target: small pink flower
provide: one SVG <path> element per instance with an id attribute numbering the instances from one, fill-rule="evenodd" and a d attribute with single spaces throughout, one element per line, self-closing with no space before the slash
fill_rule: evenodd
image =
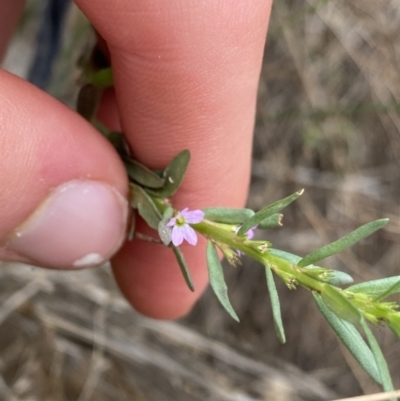
<path id="1" fill-rule="evenodd" d="M 251 240 L 254 236 L 254 231 L 257 227 L 259 225 L 256 225 L 254 226 L 245 233 L 246 236 L 248 240 Z M 240 227 L 237 227 L 236 232 L 237 233 L 239 231 Z"/>
<path id="2" fill-rule="evenodd" d="M 248 240 L 251 240 L 254 236 L 254 231 L 257 227 L 259 225 L 255 225 L 245 233 L 246 236 Z M 238 250 L 237 249 L 237 253 L 240 257 L 242 254 L 242 252 Z M 236 232 L 238 232 L 240 228 L 239 226 L 236 230 Z"/>
<path id="3" fill-rule="evenodd" d="M 247 239 L 250 240 L 254 237 L 254 231 L 257 227 L 257 225 L 253 227 L 246 232 Z"/>
<path id="4" fill-rule="evenodd" d="M 171 235 L 172 242 L 176 247 L 182 244 L 183 240 L 186 240 L 189 244 L 193 245 L 197 245 L 197 234 L 189 224 L 196 224 L 201 222 L 204 218 L 204 213 L 200 210 L 189 211 L 188 208 L 185 208 L 174 217 L 169 220 L 166 226 L 172 227 L 172 237 Z"/>

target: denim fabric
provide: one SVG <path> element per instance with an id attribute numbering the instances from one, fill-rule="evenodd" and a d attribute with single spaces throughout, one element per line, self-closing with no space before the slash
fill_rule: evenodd
<path id="1" fill-rule="evenodd" d="M 28 81 L 45 90 L 51 81 L 54 60 L 55 62 L 61 42 L 65 18 L 72 0 L 47 0 L 44 10 L 37 37 L 37 49 L 31 66 L 29 70 L 28 77 Z"/>

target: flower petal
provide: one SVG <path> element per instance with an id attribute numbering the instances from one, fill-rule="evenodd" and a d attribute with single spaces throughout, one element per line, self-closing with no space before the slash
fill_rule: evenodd
<path id="1" fill-rule="evenodd" d="M 204 212 L 200 210 L 196 210 L 188 212 L 187 212 L 184 214 L 185 222 L 191 224 L 196 224 L 201 222 L 204 218 Z"/>
<path id="2" fill-rule="evenodd" d="M 248 240 L 249 238 L 249 240 L 252 239 L 254 236 L 254 230 L 259 226 L 257 225 L 253 226 L 250 230 L 248 230 L 246 234 Z"/>
<path id="3" fill-rule="evenodd" d="M 170 219 L 166 225 L 170 227 L 174 226 L 176 223 L 176 217 L 174 217 Z"/>
<path id="4" fill-rule="evenodd" d="M 249 229 L 251 230 L 247 231 L 246 235 L 248 240 L 251 240 L 254 236 L 254 231 L 253 229 Z"/>
<path id="5" fill-rule="evenodd" d="M 181 245 L 183 241 L 184 237 L 184 227 L 186 226 L 180 227 L 179 227 L 175 225 L 172 230 L 172 236 L 171 238 L 174 245 L 177 246 Z"/>
<path id="6" fill-rule="evenodd" d="M 190 244 L 192 245 L 196 245 L 197 243 L 197 235 L 196 233 L 189 225 L 185 224 L 185 225 L 181 227 L 181 231 L 183 234 L 184 239 Z"/>

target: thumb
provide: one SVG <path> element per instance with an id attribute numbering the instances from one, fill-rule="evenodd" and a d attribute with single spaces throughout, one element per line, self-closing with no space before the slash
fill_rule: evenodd
<path id="1" fill-rule="evenodd" d="M 122 244 L 125 234 L 125 223 L 127 219 L 127 184 L 124 168 L 110 144 L 77 114 L 35 87 L 4 71 L 0 71 L 0 147 L 3 151 L 0 163 L 0 257 L 4 260 L 16 260 L 53 268 L 74 268 L 98 264 L 110 258 Z"/>

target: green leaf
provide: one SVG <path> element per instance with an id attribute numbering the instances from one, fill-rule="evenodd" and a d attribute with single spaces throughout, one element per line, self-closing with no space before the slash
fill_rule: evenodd
<path id="1" fill-rule="evenodd" d="M 129 241 L 133 240 L 136 226 L 136 211 L 133 210 L 131 214 L 130 224 L 128 232 L 127 239 Z"/>
<path id="2" fill-rule="evenodd" d="M 368 325 L 365 321 L 365 319 L 361 319 L 361 325 L 363 329 L 370 347 L 372 351 L 378 370 L 381 379 L 378 383 L 382 384 L 384 391 L 394 391 L 394 389 L 391 378 L 389 370 L 385 359 L 377 341 L 374 336 Z M 396 401 L 396 399 L 392 398 L 391 401 Z"/>
<path id="3" fill-rule="evenodd" d="M 164 211 L 163 216 L 163 220 L 167 220 L 167 221 L 171 219 L 173 215 L 174 211 L 172 207 L 168 206 Z"/>
<path id="4" fill-rule="evenodd" d="M 281 311 L 279 297 L 276 287 L 272 271 L 269 266 L 265 266 L 267 284 L 269 292 L 271 303 L 273 315 L 275 329 L 277 336 L 281 343 L 285 343 L 286 341 L 284 329 L 281 315 Z"/>
<path id="5" fill-rule="evenodd" d="M 218 255 L 216 247 L 212 241 L 208 241 L 207 248 L 207 261 L 209 276 L 210 284 L 214 292 L 222 305 L 232 318 L 238 322 L 240 321 L 230 302 L 228 297 L 227 288 L 224 278 L 222 266 Z"/>
<path id="6" fill-rule="evenodd" d="M 279 227 L 283 226 L 282 225 L 283 214 L 277 213 L 276 213 L 262 221 L 258 224 L 258 228 L 261 229 L 271 229 Z"/>
<path id="7" fill-rule="evenodd" d="M 400 293 L 400 275 L 391 277 L 369 281 L 361 283 L 348 287 L 346 290 L 353 292 L 360 293 L 365 293 L 371 296 L 375 300 L 373 301 L 381 300 L 388 297 L 393 294 Z"/>
<path id="8" fill-rule="evenodd" d="M 122 133 L 114 131 L 109 131 L 105 136 L 117 151 L 120 154 L 126 155 L 126 143 Z"/>
<path id="9" fill-rule="evenodd" d="M 389 219 L 381 219 L 366 224 L 362 226 L 350 233 L 336 241 L 317 250 L 305 256 L 298 264 L 300 267 L 304 267 L 308 265 L 313 264 L 321 260 L 338 253 L 351 246 L 383 227 L 388 223 Z"/>
<path id="10" fill-rule="evenodd" d="M 400 317 L 397 313 L 396 315 L 393 315 L 389 318 L 391 319 L 387 321 L 387 324 L 394 334 L 399 338 L 400 338 Z"/>
<path id="11" fill-rule="evenodd" d="M 163 173 L 163 177 L 165 181 L 163 188 L 151 190 L 147 190 L 147 192 L 155 196 L 162 198 L 167 198 L 173 195 L 178 189 L 182 182 L 188 166 L 190 159 L 190 150 L 184 150 L 172 159 L 168 166 Z"/>
<path id="12" fill-rule="evenodd" d="M 273 248 L 272 247 L 269 251 L 269 253 L 275 256 L 285 260 L 292 264 L 297 265 L 298 263 L 302 258 L 301 257 L 291 253 Z M 314 266 L 312 266 L 307 266 L 307 268 L 310 268 Z"/>
<path id="13" fill-rule="evenodd" d="M 336 334 L 360 365 L 366 373 L 370 375 L 376 382 L 381 383 L 380 376 L 373 354 L 370 349 L 360 334 L 355 327 L 355 326 L 337 317 L 326 305 L 318 293 L 313 292 L 314 299 L 318 308 Z"/>
<path id="14" fill-rule="evenodd" d="M 323 284 L 321 291 L 321 296 L 324 302 L 332 312 L 340 318 L 345 320 L 353 324 L 359 324 L 361 320 L 361 314 L 357 308 L 343 295 L 341 291 L 332 286 L 328 284 Z"/>
<path id="15" fill-rule="evenodd" d="M 88 121 L 92 121 L 96 114 L 98 109 L 102 92 L 100 89 L 90 84 L 85 84 L 79 91 L 77 102 L 76 109 L 78 113 Z"/>
<path id="16" fill-rule="evenodd" d="M 139 184 L 146 187 L 151 188 L 161 188 L 165 185 L 165 180 L 152 171 L 142 164 L 135 160 L 131 159 L 127 159 L 124 163 L 128 174 L 131 179 L 135 181 Z"/>
<path id="17" fill-rule="evenodd" d="M 91 84 L 98 88 L 103 89 L 114 86 L 113 76 L 113 72 L 111 67 L 107 68 L 105 68 L 93 73 L 93 74 L 89 80 Z"/>
<path id="18" fill-rule="evenodd" d="M 108 130 L 101 122 L 96 119 L 94 119 L 93 124 L 98 130 L 113 146 L 117 151 L 120 154 L 125 156 L 126 153 L 124 148 L 127 146 L 122 132 L 112 131 Z"/>
<path id="19" fill-rule="evenodd" d="M 172 248 L 180 268 L 185 281 L 189 289 L 193 292 L 195 291 L 194 285 L 191 276 L 190 272 L 188 268 L 185 260 L 183 254 L 179 248 L 175 246 L 172 246 Z"/>
<path id="20" fill-rule="evenodd" d="M 290 196 L 275 202 L 263 209 L 258 212 L 254 215 L 242 225 L 238 232 L 238 235 L 243 235 L 253 227 L 262 222 L 273 215 L 279 212 L 301 196 L 304 190 L 300 190 Z"/>
<path id="21" fill-rule="evenodd" d="M 328 270 L 328 277 L 326 281 L 327 283 L 332 285 L 335 286 L 341 286 L 349 284 L 353 282 L 354 281 L 352 277 L 348 274 L 344 272 L 336 270 Z"/>
<path id="22" fill-rule="evenodd" d="M 158 230 L 159 223 L 162 219 L 161 213 L 159 211 L 150 196 L 139 186 L 131 184 L 132 192 L 132 198 L 131 203 L 132 207 L 138 210 L 139 214 L 146 222 L 152 229 Z"/>
<path id="23" fill-rule="evenodd" d="M 203 209 L 204 215 L 205 215 L 205 219 L 210 220 L 216 222 L 228 224 L 241 224 L 248 220 L 255 214 L 253 210 L 244 208 L 242 209 L 227 208 L 219 207 L 214 208 L 209 208 Z"/>

